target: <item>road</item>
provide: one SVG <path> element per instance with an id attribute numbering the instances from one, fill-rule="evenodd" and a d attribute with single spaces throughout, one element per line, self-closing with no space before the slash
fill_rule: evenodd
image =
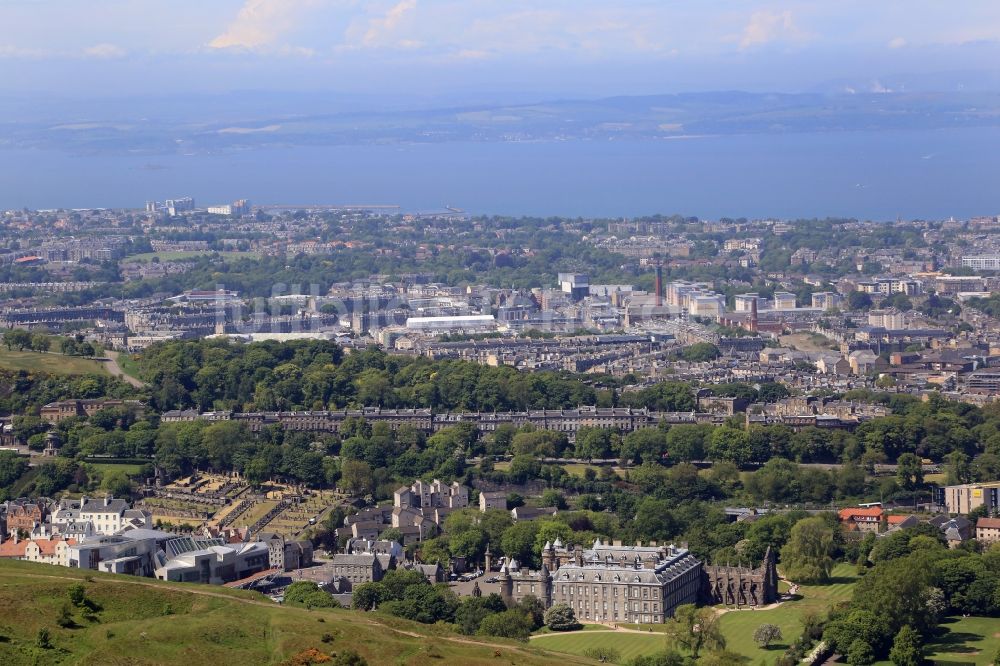
<path id="1" fill-rule="evenodd" d="M 133 386 L 138 388 L 142 388 L 146 386 L 143 382 L 127 374 L 122 370 L 117 361 L 119 352 L 113 351 L 105 351 L 106 357 L 97 359 L 105 364 L 109 373 L 122 379 Z"/>

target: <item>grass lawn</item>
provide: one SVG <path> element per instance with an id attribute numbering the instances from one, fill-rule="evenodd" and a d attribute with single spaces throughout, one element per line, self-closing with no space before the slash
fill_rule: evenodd
<path id="1" fill-rule="evenodd" d="M 596 472 L 599 472 L 599 467 L 581 463 L 571 463 L 563 465 L 563 467 L 568 474 L 583 478 L 586 469 L 592 469 Z"/>
<path id="2" fill-rule="evenodd" d="M 124 259 L 124 261 L 131 262 L 147 262 L 158 256 L 161 261 L 173 261 L 196 258 L 202 256 L 214 254 L 214 251 L 207 250 L 203 251 L 190 251 L 158 252 L 144 253 L 130 256 Z M 259 254 L 248 252 L 223 251 L 217 253 L 224 259 L 229 261 L 241 258 L 259 258 Z"/>
<path id="3" fill-rule="evenodd" d="M 140 379 L 139 374 L 139 368 L 138 363 L 131 353 L 123 352 L 118 354 L 117 358 L 117 362 L 122 371 L 127 375 L 136 379 Z"/>
<path id="4" fill-rule="evenodd" d="M 589 650 L 595 648 L 611 648 L 619 652 L 621 663 L 637 656 L 657 653 L 667 649 L 666 638 L 657 632 L 647 635 L 637 633 L 593 630 L 580 632 L 543 634 L 531 640 L 531 646 L 582 656 Z"/>
<path id="5" fill-rule="evenodd" d="M 310 648 L 326 653 L 355 649 L 373 666 L 384 664 L 415 665 L 432 663 L 472 665 L 523 664 L 530 666 L 561 666 L 594 662 L 545 652 L 541 647 L 497 639 L 460 637 L 444 629 L 348 610 L 307 610 L 276 605 L 260 595 L 207 585 L 177 584 L 27 562 L 1 560 L 0 569 L 0 663 L 9 666 L 40 664 L 177 664 L 188 666 L 231 664 L 279 664 Z M 99 608 L 90 620 L 79 609 L 69 605 L 73 625 L 63 628 L 56 623 L 62 608 L 68 603 L 68 587 L 78 582 L 84 585 L 86 598 Z M 39 647 L 37 638 L 40 628 L 49 631 L 51 646 Z"/>
<path id="6" fill-rule="evenodd" d="M 798 593 L 799 599 L 784 603 L 777 608 L 768 610 L 731 611 L 721 616 L 721 627 L 727 641 L 727 648 L 750 658 L 751 663 L 757 664 L 763 659 L 767 663 L 774 663 L 784 650 L 802 631 L 801 617 L 809 611 L 823 613 L 834 604 L 850 599 L 857 577 L 855 567 L 848 564 L 838 564 L 833 571 L 833 583 L 825 585 L 801 586 Z M 760 649 L 753 640 L 753 632 L 763 623 L 774 624 L 781 628 L 783 638 L 779 640 L 768 649 Z"/>
<path id="7" fill-rule="evenodd" d="M 43 353 L 28 351 L 8 351 L 5 346 L 0 346 L 0 367 L 16 370 L 24 370 L 30 372 L 45 372 L 53 374 L 70 375 L 93 374 L 107 374 L 107 370 L 103 363 L 90 359 L 80 357 L 66 356 L 56 353 Z"/>
<path id="8" fill-rule="evenodd" d="M 140 472 L 143 466 L 138 464 L 117 464 L 95 463 L 89 463 L 89 466 L 97 470 L 106 475 L 110 472 L 122 472 L 131 477 L 137 476 Z"/>
<path id="9" fill-rule="evenodd" d="M 942 662 L 957 662 L 981 664 L 990 664 L 1000 648 L 1000 622 L 997 618 L 977 617 L 952 617 L 943 621 L 942 628 L 948 632 L 927 646 L 927 658 Z"/>
<path id="10" fill-rule="evenodd" d="M 270 500 L 263 500 L 253 506 L 240 516 L 237 522 L 237 526 L 248 526 L 252 525 L 258 520 L 262 518 L 272 509 L 277 506 L 278 502 Z"/>

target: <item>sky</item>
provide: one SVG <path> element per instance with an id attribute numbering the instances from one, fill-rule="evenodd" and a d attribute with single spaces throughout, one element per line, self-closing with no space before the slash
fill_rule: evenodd
<path id="1" fill-rule="evenodd" d="M 222 92 L 237 90 L 333 91 L 366 95 L 454 96 L 538 94 L 597 96 L 726 89 L 796 91 L 1000 88 L 1000 3 L 995 0 L 791 0 L 773 3 L 738 0 L 147 0 L 0 0 L 0 73 L 4 94 L 51 92 L 96 96 Z"/>

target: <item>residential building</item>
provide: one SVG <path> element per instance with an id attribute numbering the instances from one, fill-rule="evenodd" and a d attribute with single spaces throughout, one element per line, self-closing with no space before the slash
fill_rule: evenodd
<path id="1" fill-rule="evenodd" d="M 885 511 L 880 507 L 871 507 L 867 508 L 859 507 L 853 507 L 840 510 L 838 514 L 841 523 L 845 529 L 863 532 L 868 532 L 877 533 L 881 531 L 882 519 Z"/>
<path id="2" fill-rule="evenodd" d="M 76 543 L 76 539 L 66 539 L 61 537 L 20 539 L 16 534 L 12 539 L 0 544 L 0 558 L 15 559 L 64 566 L 69 566 L 70 554 L 70 548 Z"/>
<path id="3" fill-rule="evenodd" d="M 976 539 L 981 544 L 987 545 L 1000 542 L 1000 518 L 996 518 L 980 517 L 976 524 Z"/>
<path id="4" fill-rule="evenodd" d="M 479 497 L 479 507 L 481 512 L 485 512 L 492 509 L 507 510 L 507 491 L 481 491 Z"/>
<path id="5" fill-rule="evenodd" d="M 949 514 L 966 514 L 984 505 L 990 516 L 1000 515 L 1000 481 L 987 483 L 972 483 L 943 487 L 943 503 Z"/>

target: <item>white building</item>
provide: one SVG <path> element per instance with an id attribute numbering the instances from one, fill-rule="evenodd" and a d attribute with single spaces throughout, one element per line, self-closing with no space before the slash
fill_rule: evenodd
<path id="1" fill-rule="evenodd" d="M 788 292 L 775 292 L 773 298 L 773 309 L 778 310 L 791 310 L 796 308 L 796 299 L 795 294 Z"/>
<path id="2" fill-rule="evenodd" d="M 432 333 L 438 333 L 472 331 L 476 332 L 496 330 L 497 326 L 494 315 L 461 315 L 459 316 L 422 317 L 411 317 L 406 320 L 406 328 L 410 330 Z"/>
<path id="3" fill-rule="evenodd" d="M 988 271 L 996 271 L 1000 270 L 1000 253 L 964 256 L 961 259 L 962 266 L 971 268 L 975 270 Z"/>

